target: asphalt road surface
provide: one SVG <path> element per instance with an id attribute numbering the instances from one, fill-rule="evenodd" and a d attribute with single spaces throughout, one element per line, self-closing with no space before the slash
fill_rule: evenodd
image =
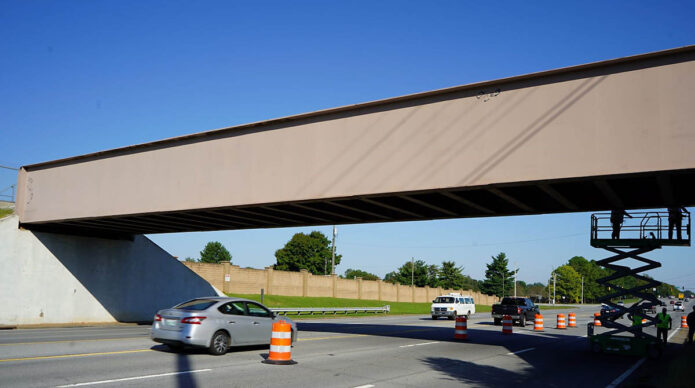
<path id="1" fill-rule="evenodd" d="M 523 328 L 515 327 L 512 336 L 501 335 L 501 326 L 493 326 L 489 313 L 481 313 L 470 318 L 468 326 L 469 341 L 461 342 L 453 340 L 454 322 L 445 320 L 432 321 L 429 316 L 397 316 L 303 320 L 299 321 L 299 339 L 292 351 L 292 357 L 298 364 L 288 366 L 261 364 L 268 351 L 268 347 L 250 347 L 235 349 L 223 356 L 210 356 L 203 350 L 188 350 L 177 353 L 149 340 L 149 326 L 122 326 L 10 330 L 0 331 L 0 387 L 64 386 L 211 387 L 285 386 L 291 387 L 337 386 L 342 387 L 465 386 L 505 386 L 530 385 L 563 387 L 608 386 L 635 364 L 638 358 L 589 353 L 586 337 L 586 324 L 598 310 L 598 306 L 585 306 L 569 310 L 553 310 L 544 312 L 545 332 L 535 333 L 531 324 Z M 554 328 L 556 313 L 576 312 L 578 328 L 559 330 Z M 672 313 L 670 305 L 674 329 L 680 326 L 681 312 Z M 687 303 L 686 313 L 693 308 Z"/>

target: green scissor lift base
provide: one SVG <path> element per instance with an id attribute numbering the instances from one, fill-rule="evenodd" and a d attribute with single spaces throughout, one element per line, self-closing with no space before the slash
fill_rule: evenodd
<path id="1" fill-rule="evenodd" d="M 612 335 L 594 335 L 589 337 L 590 350 L 595 353 L 603 353 L 617 354 L 631 356 L 638 356 L 642 357 L 646 356 L 650 358 L 659 358 L 663 351 L 663 347 L 662 343 L 652 338 L 641 338 L 628 336 Z"/>

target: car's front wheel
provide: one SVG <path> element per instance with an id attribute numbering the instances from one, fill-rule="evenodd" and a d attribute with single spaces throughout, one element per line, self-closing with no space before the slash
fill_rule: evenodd
<path id="1" fill-rule="evenodd" d="M 229 336 L 225 332 L 221 331 L 217 331 L 212 337 L 210 346 L 209 350 L 210 354 L 215 355 L 221 355 L 225 354 L 228 348 L 229 344 Z"/>

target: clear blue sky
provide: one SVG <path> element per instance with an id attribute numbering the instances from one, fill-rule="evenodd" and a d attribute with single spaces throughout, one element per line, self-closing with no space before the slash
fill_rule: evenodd
<path id="1" fill-rule="evenodd" d="M 19 166 L 218 128 L 343 105 L 682 46 L 695 43 L 695 3 L 682 1 L 583 1 L 568 5 L 555 1 L 518 2 L 442 1 L 291 1 L 234 2 L 230 1 L 4 1 L 0 7 L 0 165 Z M 337 272 L 353 267 L 383 275 L 415 256 L 433 264 L 454 259 L 470 276 L 481 278 L 490 256 L 503 251 L 521 268 L 519 279 L 544 282 L 552 269 L 576 254 L 595 259 L 603 258 L 602 251 L 588 247 L 589 214 L 558 215 L 340 226 L 337 245 L 344 259 Z M 196 256 L 207 241 L 218 240 L 230 249 L 235 265 L 261 267 L 274 264 L 274 253 L 296 232 L 317 229 L 330 235 L 331 227 L 158 235 L 149 236 L 174 256 Z M 663 259 L 664 267 L 651 273 L 657 278 L 695 289 L 694 248 L 670 248 L 651 255 Z M 14 172 L 0 169 L 0 190 L 16 181 Z"/>

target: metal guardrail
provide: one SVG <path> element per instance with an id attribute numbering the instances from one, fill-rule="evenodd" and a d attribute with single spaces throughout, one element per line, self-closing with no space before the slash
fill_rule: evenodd
<path id="1" fill-rule="evenodd" d="M 390 304 L 382 307 L 357 307 L 335 308 L 270 308 L 270 310 L 280 315 L 286 315 L 290 314 L 297 315 L 310 315 L 319 314 L 324 315 L 331 312 L 334 315 L 341 313 L 346 315 L 352 313 L 390 313 Z"/>

